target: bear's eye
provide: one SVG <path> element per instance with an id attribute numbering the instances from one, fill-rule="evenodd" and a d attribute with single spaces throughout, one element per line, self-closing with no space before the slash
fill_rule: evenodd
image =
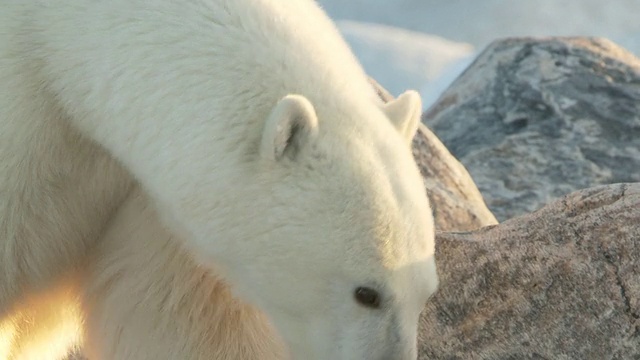
<path id="1" fill-rule="evenodd" d="M 354 295 L 357 302 L 363 306 L 376 309 L 380 307 L 381 302 L 380 295 L 376 290 L 366 287 L 359 287 L 355 289 Z"/>

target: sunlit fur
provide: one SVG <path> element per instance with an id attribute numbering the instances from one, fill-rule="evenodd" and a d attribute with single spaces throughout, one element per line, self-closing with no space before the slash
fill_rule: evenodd
<path id="1" fill-rule="evenodd" d="M 79 299 L 80 290 L 72 283 L 62 282 L 45 292 L 33 293 L 20 299 L 20 304 L 7 316 L 0 319 L 0 359 L 12 360 L 16 359 L 23 360 L 60 359 L 69 352 L 70 347 L 80 344 L 83 332 L 81 327 L 82 315 Z"/>
<path id="2" fill-rule="evenodd" d="M 280 336 L 293 359 L 413 359 L 416 355 L 416 330 L 419 311 L 438 284 L 434 260 L 433 221 L 421 179 L 408 146 L 419 118 L 420 99 L 411 91 L 386 106 L 377 98 L 359 64 L 324 13 L 310 0 L 72 0 L 66 1 L 0 0 L 0 319 L 11 319 L 30 295 L 50 292 L 57 283 L 71 278 L 81 289 L 86 349 L 95 359 L 197 358 L 219 344 L 220 358 L 234 358 L 234 347 L 215 326 L 226 328 L 235 315 L 250 326 L 236 330 L 253 339 L 247 346 L 277 357 Z M 119 208 L 137 183 L 160 215 L 155 230 L 143 213 L 147 207 Z M 354 301 L 353 290 L 360 285 L 378 289 L 384 298 L 380 309 L 365 308 Z M 227 293 L 224 304 L 204 310 L 194 291 Z M 0 331 L 10 332 L 13 322 L 2 320 Z M 244 301 L 234 306 L 229 290 Z M 270 156 L 284 149 L 287 156 Z M 219 314 L 236 306 L 238 312 Z M 260 317 L 254 325 L 246 317 Z M 268 124 L 282 124 L 271 131 Z"/>

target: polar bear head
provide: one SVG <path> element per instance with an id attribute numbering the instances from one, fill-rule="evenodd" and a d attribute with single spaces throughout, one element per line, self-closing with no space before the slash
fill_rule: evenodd
<path id="1" fill-rule="evenodd" d="M 263 309 L 270 317 L 290 349 L 292 359 L 372 360 L 415 359 L 418 318 L 428 298 L 436 289 L 438 282 L 434 257 L 434 225 L 423 182 L 410 151 L 410 144 L 419 123 L 421 104 L 418 94 L 410 90 L 387 104 L 358 105 L 333 103 L 329 106 L 316 106 L 304 95 L 287 95 L 276 103 L 267 119 L 256 152 L 260 153 L 253 168 L 256 191 L 245 189 L 254 196 L 242 208 L 253 216 L 244 226 L 247 247 L 232 257 L 245 263 L 233 267 L 242 270 L 229 276 L 239 295 Z"/>

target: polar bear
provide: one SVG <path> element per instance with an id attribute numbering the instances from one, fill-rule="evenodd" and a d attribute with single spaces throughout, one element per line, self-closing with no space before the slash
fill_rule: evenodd
<path id="1" fill-rule="evenodd" d="M 421 102 L 416 92 L 410 90 L 384 105 L 369 85 L 363 70 L 325 13 L 312 0 L 156 0 L 68 1 L 0 0 L 0 297 L 0 319 L 10 319 L 26 300 L 67 281 L 78 283 L 86 343 L 94 359 L 235 358 L 232 352 L 217 354 L 207 344 L 225 344 L 214 329 L 226 323 L 209 323 L 194 299 L 179 285 L 198 287 L 198 276 L 225 279 L 231 299 L 242 299 L 247 317 L 266 317 L 247 327 L 256 349 L 263 348 L 265 356 L 299 359 L 412 359 L 416 357 L 416 327 L 424 303 L 437 287 L 433 219 L 421 178 L 408 146 L 420 120 Z M 188 256 L 172 260 L 151 246 L 148 253 L 137 251 L 141 271 L 171 279 L 177 288 L 155 289 L 133 276 L 119 288 L 104 280 L 124 266 L 119 257 L 103 252 L 111 220 L 138 186 L 158 213 L 159 223 L 173 234 L 165 246 L 182 248 Z M 121 251 L 140 246 L 142 236 L 125 237 Z M 180 276 L 180 263 L 193 270 L 186 279 Z M 194 326 L 185 328 L 165 319 L 179 319 Z M 100 301 L 95 300 L 96 284 L 104 284 Z M 280 338 L 286 352 L 278 356 Z M 146 316 L 147 322 L 125 321 Z"/>

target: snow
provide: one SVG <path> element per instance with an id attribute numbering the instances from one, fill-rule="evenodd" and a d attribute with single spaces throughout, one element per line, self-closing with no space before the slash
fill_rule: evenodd
<path id="1" fill-rule="evenodd" d="M 404 0 L 317 0 L 335 21 L 368 73 L 396 96 L 406 89 L 418 89 L 422 94 L 425 108 L 434 102 L 442 91 L 455 79 L 482 49 L 495 39 L 516 36 L 596 36 L 608 38 L 640 56 L 640 0 Z"/>

